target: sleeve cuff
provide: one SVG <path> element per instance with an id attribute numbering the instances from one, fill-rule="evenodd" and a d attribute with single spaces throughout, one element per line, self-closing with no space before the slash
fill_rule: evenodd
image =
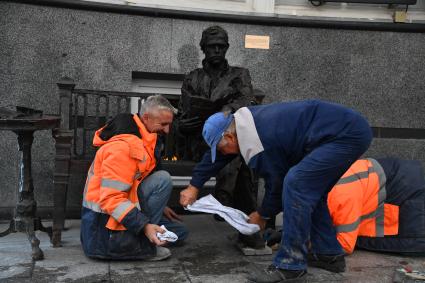
<path id="1" fill-rule="evenodd" d="M 195 187 L 199 190 L 203 187 L 204 184 L 201 182 L 194 179 L 193 179 L 189 182 L 190 184 L 191 185 Z"/>
<path id="2" fill-rule="evenodd" d="M 123 224 L 127 230 L 131 231 L 137 235 L 141 233 L 144 227 L 150 220 L 146 215 L 141 212 L 136 208 L 134 208 L 122 219 L 121 224 Z"/>
<path id="3" fill-rule="evenodd" d="M 257 210 L 257 211 L 262 218 L 266 220 L 267 220 L 277 215 L 280 211 L 276 212 L 272 210 L 266 209 L 262 208 L 264 207 L 259 207 Z"/>
<path id="4" fill-rule="evenodd" d="M 265 219 L 265 218 L 269 218 L 272 216 L 270 215 L 269 214 L 269 213 L 261 207 L 259 207 L 258 210 L 257 210 L 260 216 Z"/>

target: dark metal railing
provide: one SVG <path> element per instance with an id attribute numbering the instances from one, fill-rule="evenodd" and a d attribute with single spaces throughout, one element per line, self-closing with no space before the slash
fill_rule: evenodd
<path id="1" fill-rule="evenodd" d="M 129 113 L 139 111 L 141 106 L 141 100 L 153 94 L 149 93 L 123 92 L 103 91 L 80 89 L 73 89 L 71 96 L 71 101 L 69 114 L 70 128 L 73 132 L 73 156 L 77 159 L 89 159 L 93 157 L 95 153 L 95 148 L 91 146 L 92 139 L 95 131 L 103 126 L 108 120 L 121 113 Z M 177 105 L 179 97 L 174 95 L 165 95 L 173 105 Z M 174 149 L 165 148 L 164 151 L 168 155 L 173 155 Z M 174 146 L 172 143 L 165 141 L 166 147 Z M 132 100 L 136 108 L 131 109 Z M 168 140 L 170 137 L 166 137 Z"/>

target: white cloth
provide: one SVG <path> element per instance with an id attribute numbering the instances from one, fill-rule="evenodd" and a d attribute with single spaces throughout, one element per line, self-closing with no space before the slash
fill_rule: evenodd
<path id="1" fill-rule="evenodd" d="M 161 234 L 162 233 L 157 232 L 157 238 L 162 241 L 174 242 L 178 240 L 178 236 L 175 233 L 168 230 L 166 228 L 164 225 L 161 225 L 161 228 L 166 231 L 165 232 Z"/>
<path id="2" fill-rule="evenodd" d="M 188 205 L 185 209 L 195 212 L 202 212 L 214 214 L 217 214 L 223 218 L 227 222 L 236 229 L 243 234 L 248 235 L 254 234 L 260 230 L 260 228 L 257 224 L 253 224 L 246 222 L 249 218 L 246 214 L 239 210 L 230 207 L 224 206 L 218 201 L 210 194 L 193 203 L 192 205 Z"/>

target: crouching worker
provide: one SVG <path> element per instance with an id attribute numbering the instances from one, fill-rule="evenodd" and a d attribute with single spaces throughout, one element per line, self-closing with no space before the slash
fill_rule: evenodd
<path id="1" fill-rule="evenodd" d="M 416 160 L 404 160 L 392 158 L 372 159 L 368 158 L 356 161 L 337 183 L 328 196 L 328 202 L 329 210 L 337 232 L 337 238 L 347 254 L 352 253 L 355 247 L 379 252 L 392 252 L 410 255 L 425 255 L 425 181 L 421 162 Z"/>
<path id="2" fill-rule="evenodd" d="M 175 233 L 181 241 L 185 239 L 188 233 L 184 225 L 172 220 L 179 220 L 179 216 L 166 206 L 172 190 L 172 182 L 168 171 L 156 171 L 160 155 L 160 142 L 157 135 L 163 135 L 168 133 L 176 110 L 164 97 L 157 95 L 149 97 L 142 103 L 139 115 L 135 114 L 119 114 L 105 126 L 95 133 L 93 144 L 98 150 L 89 170 L 83 197 L 81 224 L 81 240 L 84 251 L 88 257 L 104 259 L 134 259 L 161 260 L 167 258 L 171 255 L 170 250 L 162 246 L 169 242 L 159 240 L 156 234 L 166 232 L 159 226 L 164 225 L 168 230 Z"/>
<path id="3" fill-rule="evenodd" d="M 417 160 L 404 160 L 396 158 L 384 158 L 376 159 L 368 158 L 358 160 L 348 169 L 328 194 L 328 203 L 329 211 L 337 233 L 337 238 L 346 254 L 350 254 L 357 248 L 380 252 L 398 253 L 411 256 L 425 256 L 425 179 L 421 162 Z M 267 230 L 268 245 L 273 245 L 281 241 L 281 232 Z"/>
<path id="4" fill-rule="evenodd" d="M 328 193 L 345 172 L 367 149 L 372 139 L 372 132 L 367 122 L 359 113 L 340 105 L 313 100 L 296 102 L 244 107 L 229 115 L 217 112 L 204 123 L 203 136 L 211 150 L 205 154 L 203 160 L 193 169 L 191 185 L 180 193 L 180 203 L 185 206 L 194 202 L 198 195 L 198 189 L 212 176 L 234 157 L 241 154 L 248 166 L 265 179 L 265 195 L 261 206 L 257 211 L 250 214 L 249 222 L 257 224 L 264 230 L 266 219 L 280 213 L 284 207 L 282 244 L 269 268 L 251 272 L 249 280 L 255 282 L 271 283 L 276 282 L 293 282 L 306 275 L 307 265 L 320 267 L 335 272 L 345 271 L 344 253 L 336 237 L 336 232 L 330 216 L 326 200 Z M 307 263 L 308 248 L 307 244 L 310 239 L 314 258 Z"/>

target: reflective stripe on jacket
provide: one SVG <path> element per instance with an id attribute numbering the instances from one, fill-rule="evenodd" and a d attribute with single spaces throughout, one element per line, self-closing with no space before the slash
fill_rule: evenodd
<path id="1" fill-rule="evenodd" d="M 126 230 L 126 228 L 120 223 L 129 212 L 136 207 L 140 210 L 137 192 L 138 186 L 143 179 L 150 174 L 155 167 L 156 162 L 154 152 L 157 139 L 157 134 L 149 133 L 136 114 L 132 116 L 139 129 L 142 139 L 132 134 L 122 134 L 116 135 L 105 141 L 100 138 L 100 134 L 103 128 L 97 131 L 93 141 L 93 145 L 99 147 L 94 160 L 89 170 L 83 196 L 83 206 L 95 212 L 110 215 L 106 228 L 113 230 Z"/>
<path id="2" fill-rule="evenodd" d="M 346 253 L 352 253 L 358 236 L 377 237 L 382 237 L 385 235 L 398 235 L 399 213 L 399 206 L 386 203 L 386 176 L 380 164 L 374 159 L 369 158 L 356 161 L 340 179 L 328 195 L 328 203 L 329 211 L 336 229 L 338 240 L 344 249 Z"/>

